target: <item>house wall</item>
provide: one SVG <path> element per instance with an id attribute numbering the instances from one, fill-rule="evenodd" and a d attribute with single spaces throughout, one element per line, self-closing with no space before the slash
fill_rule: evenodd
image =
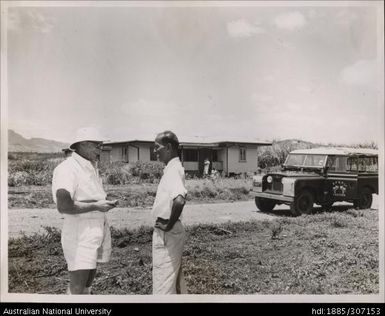
<path id="1" fill-rule="evenodd" d="M 134 145 L 132 144 L 118 144 L 112 145 L 112 148 L 110 154 L 110 161 L 112 162 L 123 161 L 130 162 L 130 163 L 138 161 L 138 147 L 139 149 L 139 160 L 145 162 L 149 162 L 150 160 L 150 150 L 151 144 L 145 143 L 139 143 Z M 128 155 L 127 160 L 122 154 L 122 148 L 126 148 L 127 147 L 128 148 L 127 157 Z"/>
<path id="2" fill-rule="evenodd" d="M 150 162 L 150 148 L 152 144 L 144 143 L 138 145 L 139 149 L 139 160 L 143 162 Z"/>
<path id="3" fill-rule="evenodd" d="M 251 147 L 245 146 L 246 150 L 246 161 L 244 162 L 239 161 L 239 155 L 240 147 L 244 146 L 233 146 L 228 148 L 228 173 L 234 173 L 253 172 L 257 170 L 257 146 Z M 226 163 L 225 169 L 227 165 Z"/>
<path id="4" fill-rule="evenodd" d="M 117 145 L 112 145 L 111 147 L 110 157 L 110 161 L 113 162 L 124 161 L 124 159 L 122 155 L 122 149 L 123 145 L 121 144 L 115 144 Z M 126 146 L 125 144 L 124 146 Z"/>

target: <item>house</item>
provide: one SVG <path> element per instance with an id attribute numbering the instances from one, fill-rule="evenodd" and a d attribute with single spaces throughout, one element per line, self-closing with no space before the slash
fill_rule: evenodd
<path id="1" fill-rule="evenodd" d="M 193 137 L 189 138 L 180 138 L 180 143 L 179 156 L 186 172 L 190 174 L 203 175 L 204 161 L 207 157 L 211 162 L 210 169 L 214 168 L 224 175 L 228 176 L 256 171 L 258 166 L 258 161 L 257 150 L 259 146 L 271 146 L 271 142 L 252 140 L 241 140 L 229 139 L 225 140 L 204 138 L 200 137 Z M 129 163 L 138 161 L 149 162 L 158 160 L 154 151 L 154 140 L 146 139 L 131 140 L 111 142 L 104 142 L 101 157 L 101 162 L 125 162 Z"/>

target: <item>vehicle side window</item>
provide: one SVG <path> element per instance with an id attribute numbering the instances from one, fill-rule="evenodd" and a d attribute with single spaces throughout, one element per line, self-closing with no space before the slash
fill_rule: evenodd
<path id="1" fill-rule="evenodd" d="M 378 172 L 378 158 L 376 157 L 364 157 L 366 158 L 362 158 L 364 162 L 365 167 L 365 171 L 368 172 Z"/>
<path id="2" fill-rule="evenodd" d="M 358 168 L 359 172 L 365 172 L 366 170 L 366 158 L 359 158 L 358 161 Z"/>
<path id="3" fill-rule="evenodd" d="M 303 165 L 306 166 L 317 167 L 321 167 L 325 164 L 324 163 L 326 157 L 323 155 L 307 155 Z"/>
<path id="4" fill-rule="evenodd" d="M 328 157 L 328 163 L 329 171 L 344 172 L 346 172 L 347 168 L 347 157 L 343 157 L 339 156 L 341 157 Z"/>
<path id="5" fill-rule="evenodd" d="M 347 160 L 348 171 L 353 171 L 357 172 L 358 170 L 358 158 L 354 157 L 349 157 Z"/>
<path id="6" fill-rule="evenodd" d="M 346 172 L 347 168 L 347 157 L 337 157 L 336 162 L 336 171 L 342 172 Z"/>
<path id="7" fill-rule="evenodd" d="M 332 156 L 329 156 L 327 160 L 327 162 L 326 166 L 327 166 L 329 171 L 335 171 L 336 167 L 336 157 Z"/>
<path id="8" fill-rule="evenodd" d="M 349 157 L 347 162 L 349 171 L 362 172 L 378 172 L 378 158 L 376 157 Z"/>

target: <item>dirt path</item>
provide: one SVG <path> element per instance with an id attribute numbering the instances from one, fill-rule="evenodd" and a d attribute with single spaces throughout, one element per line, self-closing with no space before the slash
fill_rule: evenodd
<path id="1" fill-rule="evenodd" d="M 247 201 L 228 203 L 194 204 L 191 205 L 187 204 L 183 212 L 183 223 L 186 225 L 192 225 L 202 223 L 224 223 L 229 221 L 234 222 L 253 220 L 270 220 L 280 216 L 289 214 L 289 207 L 285 205 L 276 206 L 273 213 L 265 214 L 257 210 L 253 200 Z M 55 227 L 61 229 L 63 220 L 63 216 L 55 209 L 12 209 L 8 211 L 8 225 L 9 237 L 19 237 L 22 231 L 28 235 L 38 232 L 44 232 L 43 227 L 48 226 Z M 150 208 L 117 208 L 110 211 L 108 214 L 110 225 L 118 229 L 122 229 L 126 228 L 131 229 L 137 228 L 142 225 L 147 226 L 152 226 L 152 221 L 150 213 Z M 378 209 L 378 195 L 373 195 L 374 199 L 372 208 Z M 343 207 L 352 204 L 338 203 Z"/>
<path id="2" fill-rule="evenodd" d="M 246 201 L 242 202 L 224 203 L 202 204 L 186 205 L 183 214 L 183 224 L 190 225 L 201 223 L 223 223 L 229 221 L 246 221 L 252 219 L 262 220 L 274 218 L 274 216 L 262 213 L 257 210 L 253 201 Z M 20 236 L 22 231 L 29 235 L 39 231 L 44 231 L 43 226 L 52 226 L 61 229 L 63 220 L 63 216 L 54 209 L 11 209 L 8 213 L 8 221 L 9 237 L 16 237 Z M 130 229 L 137 228 L 142 225 L 149 226 L 153 225 L 150 213 L 151 208 L 117 208 L 110 211 L 108 214 L 110 225 L 118 229 L 122 229 L 126 228 Z"/>

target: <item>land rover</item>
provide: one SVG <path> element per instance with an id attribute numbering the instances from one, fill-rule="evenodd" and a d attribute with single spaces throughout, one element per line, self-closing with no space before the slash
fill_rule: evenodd
<path id="1" fill-rule="evenodd" d="M 295 216 L 312 212 L 315 203 L 326 209 L 331 208 L 334 202 L 345 201 L 353 203 L 355 208 L 364 209 L 370 208 L 372 203 L 372 194 L 378 194 L 378 151 L 374 149 L 348 148 L 335 147 L 337 148 L 319 148 L 295 150 L 289 153 L 280 171 L 257 175 L 253 176 L 253 190 L 255 194 L 255 202 L 258 209 L 264 212 L 270 212 L 277 204 L 286 204 L 290 206 L 291 213 Z"/>

